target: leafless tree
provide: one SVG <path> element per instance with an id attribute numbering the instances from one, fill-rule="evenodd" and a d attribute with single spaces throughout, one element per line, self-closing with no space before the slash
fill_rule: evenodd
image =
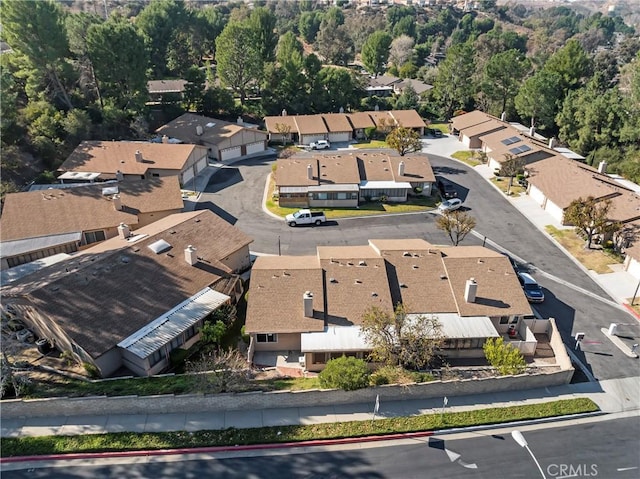
<path id="1" fill-rule="evenodd" d="M 458 210 L 454 210 L 443 214 L 436 219 L 436 226 L 440 229 L 447 233 L 454 246 L 457 246 L 476 225 L 476 220 L 465 212 Z"/>
<path id="2" fill-rule="evenodd" d="M 195 389 L 201 392 L 208 393 L 239 392 L 248 390 L 253 373 L 245 357 L 236 350 L 223 350 L 219 349 L 204 356 L 196 361 L 187 363 L 187 371 L 193 375 Z"/>

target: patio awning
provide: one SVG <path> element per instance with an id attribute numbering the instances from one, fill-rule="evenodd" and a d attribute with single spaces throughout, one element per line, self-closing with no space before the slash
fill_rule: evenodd
<path id="1" fill-rule="evenodd" d="M 277 189 L 279 189 L 279 193 L 283 194 L 288 193 L 307 193 L 308 191 L 308 187 L 304 186 L 295 187 L 287 186 L 282 186 Z"/>
<path id="2" fill-rule="evenodd" d="M 142 359 L 148 357 L 161 347 L 168 343 L 229 300 L 229 296 L 220 293 L 207 287 L 186 300 L 119 343 L 118 346 L 129 351 Z"/>
<path id="3" fill-rule="evenodd" d="M 375 189 L 412 189 L 411 183 L 406 182 L 384 181 L 362 181 L 360 184 L 360 190 Z"/>
<path id="4" fill-rule="evenodd" d="M 500 337 L 489 317 L 484 316 L 474 317 L 461 317 L 457 314 L 453 313 L 439 313 L 433 315 L 439 322 L 441 326 L 441 331 L 444 337 L 448 339 L 483 338 Z M 420 316 L 415 314 L 408 314 L 408 318 Z"/>
<path id="5" fill-rule="evenodd" d="M 322 332 L 301 333 L 301 350 L 304 354 L 306 352 L 365 351 L 370 350 L 371 346 L 367 343 L 361 333 L 360 327 L 356 326 L 347 326 L 343 327 L 335 326 L 326 327 Z"/>

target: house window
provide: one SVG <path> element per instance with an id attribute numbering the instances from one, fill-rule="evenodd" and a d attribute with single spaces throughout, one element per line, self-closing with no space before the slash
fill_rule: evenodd
<path id="1" fill-rule="evenodd" d="M 346 200 L 347 198 L 347 193 L 343 193 L 339 192 L 337 194 L 337 200 Z"/>
<path id="2" fill-rule="evenodd" d="M 313 353 L 312 360 L 313 364 L 324 364 L 326 361 L 325 353 L 323 352 L 321 353 Z"/>
<path id="3" fill-rule="evenodd" d="M 84 232 L 85 242 L 87 244 L 89 244 L 97 242 L 104 241 L 106 238 L 104 231 L 100 230 L 96 230 L 98 231 Z"/>
<path id="4" fill-rule="evenodd" d="M 500 323 L 498 324 L 508 324 L 509 320 L 509 316 L 501 316 L 500 319 Z"/>
<path id="5" fill-rule="evenodd" d="M 273 333 L 268 333 L 266 334 L 257 334 L 256 337 L 258 343 L 276 343 L 278 342 L 277 338 L 277 334 Z"/>
<path id="6" fill-rule="evenodd" d="M 151 355 L 148 358 L 150 366 L 153 366 L 160 362 L 164 358 L 163 355 L 162 349 L 156 351 Z"/>
<path id="7" fill-rule="evenodd" d="M 152 177 L 160 177 L 159 173 L 152 173 Z"/>

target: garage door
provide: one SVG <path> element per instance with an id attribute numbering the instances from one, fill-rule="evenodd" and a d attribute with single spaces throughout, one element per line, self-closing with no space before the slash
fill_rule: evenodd
<path id="1" fill-rule="evenodd" d="M 536 187 L 532 185 L 530 189 L 529 194 L 534 201 L 540 206 L 544 205 L 545 197 L 541 190 L 540 190 Z"/>
<path id="2" fill-rule="evenodd" d="M 246 150 L 246 154 L 248 155 L 256 153 L 263 152 L 265 149 L 265 143 L 262 141 L 259 142 L 251 143 L 247 145 Z"/>
<path id="3" fill-rule="evenodd" d="M 303 137 L 302 144 L 308 145 L 312 142 L 316 142 L 319 140 L 324 140 L 326 136 L 322 135 L 304 135 Z"/>
<path id="4" fill-rule="evenodd" d="M 330 133 L 329 136 L 329 141 L 332 142 L 348 142 L 350 139 L 351 134 L 348 132 L 342 132 L 340 133 Z"/>
<path id="5" fill-rule="evenodd" d="M 195 168 L 196 174 L 199 173 L 207 167 L 207 157 L 203 158 L 196 163 Z"/>
<path id="6" fill-rule="evenodd" d="M 241 147 L 235 147 L 233 148 L 225 149 L 220 151 L 220 160 L 224 162 L 241 156 Z"/>
<path id="7" fill-rule="evenodd" d="M 640 279 L 640 263 L 634 259 L 632 258 L 631 257 L 627 270 L 627 272 L 636 278 Z"/>
<path id="8" fill-rule="evenodd" d="M 186 185 L 189 181 L 193 179 L 194 175 L 193 170 L 190 166 L 188 169 L 182 172 L 182 186 Z"/>
<path id="9" fill-rule="evenodd" d="M 555 204 L 548 200 L 545 207 L 545 210 L 553 216 L 558 222 L 562 222 L 564 214 L 563 209 Z"/>

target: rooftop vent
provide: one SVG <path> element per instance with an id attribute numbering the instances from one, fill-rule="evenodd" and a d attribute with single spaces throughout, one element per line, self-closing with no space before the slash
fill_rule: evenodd
<path id="1" fill-rule="evenodd" d="M 358 265 L 361 266 L 365 266 L 367 265 L 365 261 L 364 260 L 360 260 L 362 261 L 359 261 Z"/>
<path id="2" fill-rule="evenodd" d="M 198 262 L 197 252 L 196 248 L 191 245 L 188 245 L 186 249 L 184 251 L 185 257 L 185 261 L 189 264 L 193 266 L 194 265 Z"/>
<path id="3" fill-rule="evenodd" d="M 122 204 L 121 200 L 120 195 L 116 194 L 112 196 L 112 200 L 115 210 L 120 211 L 122 210 Z"/>
<path id="4" fill-rule="evenodd" d="M 398 176 L 404 176 L 405 170 L 405 163 L 402 161 L 401 161 L 398 166 Z"/>
<path id="5" fill-rule="evenodd" d="M 143 157 L 141 152 L 139 151 L 141 150 L 136 150 L 135 153 L 135 158 L 136 162 L 143 162 Z"/>
<path id="6" fill-rule="evenodd" d="M 203 127 L 201 125 L 197 125 L 196 128 L 196 134 L 197 136 L 201 136 L 203 133 Z"/>
<path id="7" fill-rule="evenodd" d="M 164 144 L 168 144 L 169 142 L 169 137 L 167 135 L 163 135 L 161 139 L 161 142 Z"/>
<path id="8" fill-rule="evenodd" d="M 404 253 L 403 251 L 403 256 L 406 257 L 410 257 L 412 256 L 411 253 L 410 253 L 406 251 Z"/>
<path id="9" fill-rule="evenodd" d="M 165 251 L 166 251 L 172 247 L 169 243 L 162 239 L 160 239 L 155 242 L 148 245 L 148 248 L 152 250 L 155 254 L 159 254 Z"/>
<path id="10" fill-rule="evenodd" d="M 102 188 L 102 195 L 105 196 L 114 195 L 119 193 L 119 190 L 117 185 L 115 186 L 111 186 Z"/>
<path id="11" fill-rule="evenodd" d="M 447 278 L 448 277 L 444 274 L 441 274 L 440 277 L 441 280 L 446 280 Z"/>
<path id="12" fill-rule="evenodd" d="M 313 295 L 310 291 L 306 291 L 303 295 L 303 299 L 304 317 L 311 318 L 313 317 Z"/>
<path id="13" fill-rule="evenodd" d="M 401 283 L 399 284 L 400 288 L 406 288 L 408 287 L 405 283 Z"/>
<path id="14" fill-rule="evenodd" d="M 337 279 L 332 277 L 332 278 L 329 279 L 330 283 L 338 283 Z"/>
<path id="15" fill-rule="evenodd" d="M 362 284 L 362 281 L 358 279 L 355 279 L 354 284 Z"/>
<path id="16" fill-rule="evenodd" d="M 376 297 L 379 295 L 375 292 L 372 292 L 371 295 L 372 297 Z"/>
<path id="17" fill-rule="evenodd" d="M 121 170 L 117 170 L 116 173 L 116 180 L 119 181 L 123 181 L 124 179 L 124 175 Z"/>
<path id="18" fill-rule="evenodd" d="M 414 270 L 419 268 L 418 265 L 412 265 L 412 269 L 414 269 Z"/>
<path id="19" fill-rule="evenodd" d="M 310 180 L 314 179 L 313 178 L 313 168 L 311 164 L 308 164 L 307 167 L 307 178 Z"/>

